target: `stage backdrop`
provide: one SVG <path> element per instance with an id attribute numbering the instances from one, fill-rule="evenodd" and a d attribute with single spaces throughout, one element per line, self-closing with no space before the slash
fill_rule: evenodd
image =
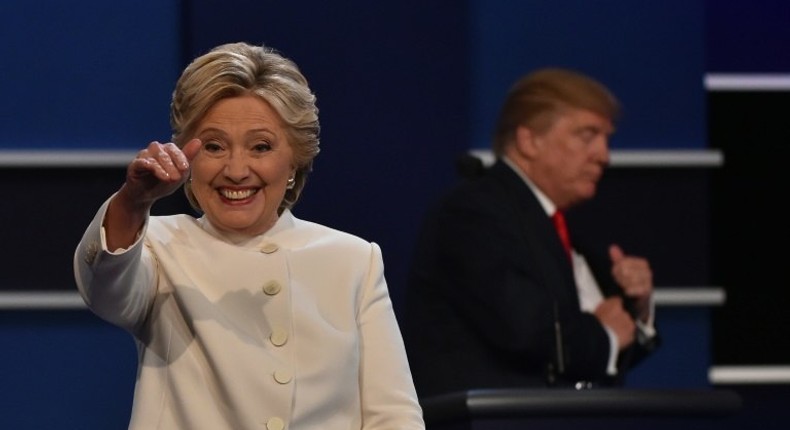
<path id="1" fill-rule="evenodd" d="M 708 148 L 706 96 L 703 81 L 707 49 L 719 39 L 706 36 L 707 18 L 717 2 L 672 0 L 653 2 L 568 0 L 564 1 L 447 0 L 262 2 L 253 0 L 171 0 L 51 2 L 46 6 L 23 0 L 7 0 L 0 5 L 0 161 L 19 151 L 36 151 L 44 160 L 98 150 L 136 151 L 152 140 L 167 140 L 169 98 L 177 75 L 190 59 L 221 43 L 240 40 L 271 45 L 298 62 L 317 94 L 322 124 L 322 149 L 295 215 L 357 234 L 381 244 L 396 312 L 419 222 L 426 207 L 455 180 L 454 158 L 466 150 L 486 147 L 495 112 L 512 80 L 541 65 L 575 67 L 604 81 L 623 101 L 624 115 L 611 145 L 616 149 L 703 149 Z M 0 311 L 0 339 L 5 346 L 0 357 L 0 413 L 5 427 L 17 429 L 60 428 L 124 428 L 128 419 L 136 356 L 130 337 L 83 311 Z M 27 166 L 3 165 L 0 172 L 6 197 L 1 223 L 3 244 L 0 290 L 75 290 L 70 259 L 82 231 L 99 204 L 123 181 L 123 166 L 43 167 L 35 162 Z M 683 270 L 673 261 L 657 261 L 657 285 L 694 285 L 707 278 L 708 252 L 693 249 L 700 264 Z M 666 242 L 642 249 L 647 254 L 664 255 L 667 247 L 683 246 L 678 237 L 705 243 L 710 225 L 704 223 L 671 230 Z M 187 208 L 180 193 L 156 208 L 158 214 Z M 678 202 L 703 215 L 707 210 L 707 195 Z M 640 209 L 646 225 L 663 222 L 648 207 Z M 760 37 L 746 52 L 772 52 Z M 760 20 L 743 23 L 756 35 L 767 26 Z M 781 13 L 760 18 L 780 21 Z"/>

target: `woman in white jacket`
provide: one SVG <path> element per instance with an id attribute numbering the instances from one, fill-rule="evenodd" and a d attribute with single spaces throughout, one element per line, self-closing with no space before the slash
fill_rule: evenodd
<path id="1" fill-rule="evenodd" d="M 269 47 L 238 43 L 219 46 L 191 62 L 176 84 L 171 107 L 172 143 L 151 142 L 129 165 L 125 183 L 101 206 L 76 249 L 74 261 L 77 286 L 92 312 L 132 333 L 138 346 L 139 362 L 130 429 L 325 429 L 424 429 L 424 425 L 399 330 L 388 293 L 379 246 L 356 236 L 296 218 L 291 212 L 319 150 L 319 125 L 315 97 L 296 65 Z M 153 202 L 183 187 L 199 218 L 190 215 L 150 216 Z"/>

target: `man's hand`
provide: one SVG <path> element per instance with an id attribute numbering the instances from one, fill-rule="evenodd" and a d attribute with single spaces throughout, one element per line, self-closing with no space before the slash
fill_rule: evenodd
<path id="1" fill-rule="evenodd" d="M 626 255 L 618 245 L 611 245 L 609 248 L 609 253 L 612 263 L 612 274 L 615 280 L 622 289 L 627 297 L 633 298 L 636 309 L 638 318 L 644 322 L 646 322 L 649 316 L 650 308 L 649 304 L 653 289 L 652 271 L 648 262 L 645 258 Z"/>
<path id="2" fill-rule="evenodd" d="M 596 308 L 594 314 L 602 324 L 612 330 L 617 338 L 619 350 L 623 350 L 632 344 L 635 339 L 635 331 L 636 327 L 632 318 L 624 308 L 621 296 L 613 296 L 603 300 Z"/>

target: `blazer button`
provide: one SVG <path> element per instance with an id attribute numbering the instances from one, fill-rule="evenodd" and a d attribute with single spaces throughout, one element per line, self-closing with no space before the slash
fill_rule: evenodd
<path id="1" fill-rule="evenodd" d="M 274 280 L 267 282 L 262 288 L 265 294 L 270 295 L 270 296 L 278 294 L 281 290 L 281 285 L 278 281 Z"/>
<path id="2" fill-rule="evenodd" d="M 267 430 L 283 430 L 285 426 L 284 422 L 281 418 L 277 417 L 273 417 L 267 421 L 266 426 Z"/>
<path id="3" fill-rule="evenodd" d="M 292 381 L 293 376 L 291 372 L 286 369 L 276 370 L 273 376 L 276 381 L 281 384 L 287 384 Z"/>
<path id="4" fill-rule="evenodd" d="M 270 254 L 276 252 L 279 248 L 278 244 L 272 243 L 265 243 L 261 248 L 261 252 L 265 253 L 266 254 Z"/>
<path id="5" fill-rule="evenodd" d="M 270 340 L 273 345 L 278 346 L 282 346 L 287 342 L 288 336 L 287 332 L 283 329 L 279 327 L 275 328 L 270 336 Z"/>

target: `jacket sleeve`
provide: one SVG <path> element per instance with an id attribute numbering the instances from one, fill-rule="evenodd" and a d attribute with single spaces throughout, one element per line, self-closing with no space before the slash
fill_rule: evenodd
<path id="1" fill-rule="evenodd" d="M 361 340 L 360 385 L 363 415 L 363 428 L 368 429 L 388 428 L 407 429 L 425 429 L 421 409 L 418 402 L 400 330 L 393 309 L 384 275 L 383 260 L 379 246 L 373 243 L 371 247 L 368 273 L 363 285 L 358 320 Z"/>
<path id="2" fill-rule="evenodd" d="M 90 309 L 101 318 L 124 329 L 132 331 L 142 323 L 153 300 L 156 278 L 153 260 L 144 245 L 142 238 L 148 223 L 147 219 L 139 238 L 129 249 L 110 253 L 107 247 L 102 225 L 110 199 L 108 199 L 100 208 L 86 230 L 76 249 L 73 260 L 75 279 L 79 293 Z"/>

